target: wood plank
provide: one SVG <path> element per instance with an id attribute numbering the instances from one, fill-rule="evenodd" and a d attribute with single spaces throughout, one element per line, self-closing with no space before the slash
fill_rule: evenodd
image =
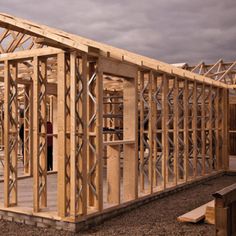
<path id="1" fill-rule="evenodd" d="M 181 222 L 189 222 L 196 223 L 204 219 L 205 218 L 206 208 L 208 206 L 214 206 L 214 201 L 215 200 L 211 201 L 197 208 L 178 217 L 177 220 Z"/>

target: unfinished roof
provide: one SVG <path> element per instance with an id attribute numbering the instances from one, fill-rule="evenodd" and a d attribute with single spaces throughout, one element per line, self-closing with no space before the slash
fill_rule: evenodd
<path id="1" fill-rule="evenodd" d="M 12 30 L 35 37 L 34 43 L 36 44 L 36 47 L 40 47 L 38 44 L 56 47 L 61 48 L 70 48 L 79 50 L 85 52 L 94 53 L 94 52 L 98 53 L 103 56 L 118 59 L 116 60 L 124 61 L 141 66 L 145 68 L 154 70 L 162 73 L 166 73 L 178 76 L 185 77 L 192 80 L 196 80 L 200 82 L 204 82 L 208 84 L 227 88 L 229 86 L 219 81 L 215 81 L 205 76 L 193 73 L 166 63 L 153 59 L 130 52 L 122 49 L 120 49 L 101 43 L 76 35 L 67 33 L 44 25 L 40 25 L 32 22 L 9 15 L 4 13 L 0 13 L 0 27 L 7 28 L 8 30 Z M 8 47 L 8 50 L 5 50 L 1 47 L 0 49 L 1 53 L 11 52 L 13 47 Z M 19 40 L 17 40 L 19 45 L 21 40 L 22 35 L 19 35 L 14 38 Z M 0 38 L 0 44 L 6 35 L 2 35 Z M 6 34 L 9 32 L 3 32 Z M 17 44 L 16 42 L 13 43 Z"/>
<path id="2" fill-rule="evenodd" d="M 236 84 L 236 61 L 228 62 L 223 61 L 223 59 L 221 59 L 216 62 L 217 63 L 212 64 L 208 64 L 204 62 L 201 62 L 194 66 L 190 66 L 186 64 L 184 68 L 185 69 L 195 73 L 200 74 L 204 76 L 206 76 L 215 80 L 223 82 L 227 84 Z"/>

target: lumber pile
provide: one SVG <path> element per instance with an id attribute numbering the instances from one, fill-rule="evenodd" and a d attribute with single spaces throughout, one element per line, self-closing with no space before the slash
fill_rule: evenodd
<path id="1" fill-rule="evenodd" d="M 187 222 L 196 223 L 204 219 L 205 219 L 205 222 L 210 224 L 214 224 L 215 218 L 214 200 L 207 203 L 180 216 L 176 219 L 180 222 Z"/>

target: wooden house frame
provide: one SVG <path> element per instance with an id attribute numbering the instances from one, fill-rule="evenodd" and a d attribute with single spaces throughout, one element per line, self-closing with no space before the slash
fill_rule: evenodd
<path id="1" fill-rule="evenodd" d="M 0 214 L 15 219 L 20 219 L 26 223 L 30 221 L 37 225 L 53 225 L 60 228 L 76 230 L 79 224 L 99 221 L 124 209 L 143 202 L 167 192 L 222 173 L 229 168 L 228 143 L 228 133 L 228 121 L 229 89 L 234 88 L 234 84 L 228 84 L 146 57 L 37 24 L 1 13 L 0 18 L 0 26 L 2 30 L 0 37 L 0 74 L 1 106 L 0 122 L 1 132 L 0 139 L 4 148 L 4 203 L 0 204 Z M 57 133 L 53 135 L 57 142 L 56 159 L 57 187 L 56 210 L 51 212 L 48 205 L 47 168 L 47 122 L 49 118 L 57 127 Z M 18 177 L 18 137 L 19 101 L 24 105 L 24 177 Z M 21 178 L 28 178 L 33 180 L 33 202 L 30 210 L 18 205 L 18 183 Z M 56 100 L 57 110 L 54 106 Z"/>
<path id="2" fill-rule="evenodd" d="M 215 63 L 211 64 L 208 64 L 203 61 L 197 64 L 198 65 L 191 66 L 186 63 L 183 63 L 175 64 L 175 66 L 185 69 L 198 74 L 206 76 L 215 80 L 216 81 L 220 81 L 230 85 L 235 85 L 236 83 L 236 61 L 225 62 L 222 58 Z M 229 97 L 229 154 L 232 155 L 236 155 L 236 128 L 234 119 L 236 111 L 236 101 L 235 90 L 230 90 Z"/>

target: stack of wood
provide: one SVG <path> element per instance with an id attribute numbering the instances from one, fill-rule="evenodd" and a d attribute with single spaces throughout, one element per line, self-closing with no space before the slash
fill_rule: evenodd
<path id="1" fill-rule="evenodd" d="M 215 205 L 214 200 L 213 200 L 193 210 L 182 215 L 177 218 L 178 221 L 182 222 L 186 222 L 197 223 L 203 220 L 204 220 L 205 223 L 211 224 L 215 224 Z"/>

